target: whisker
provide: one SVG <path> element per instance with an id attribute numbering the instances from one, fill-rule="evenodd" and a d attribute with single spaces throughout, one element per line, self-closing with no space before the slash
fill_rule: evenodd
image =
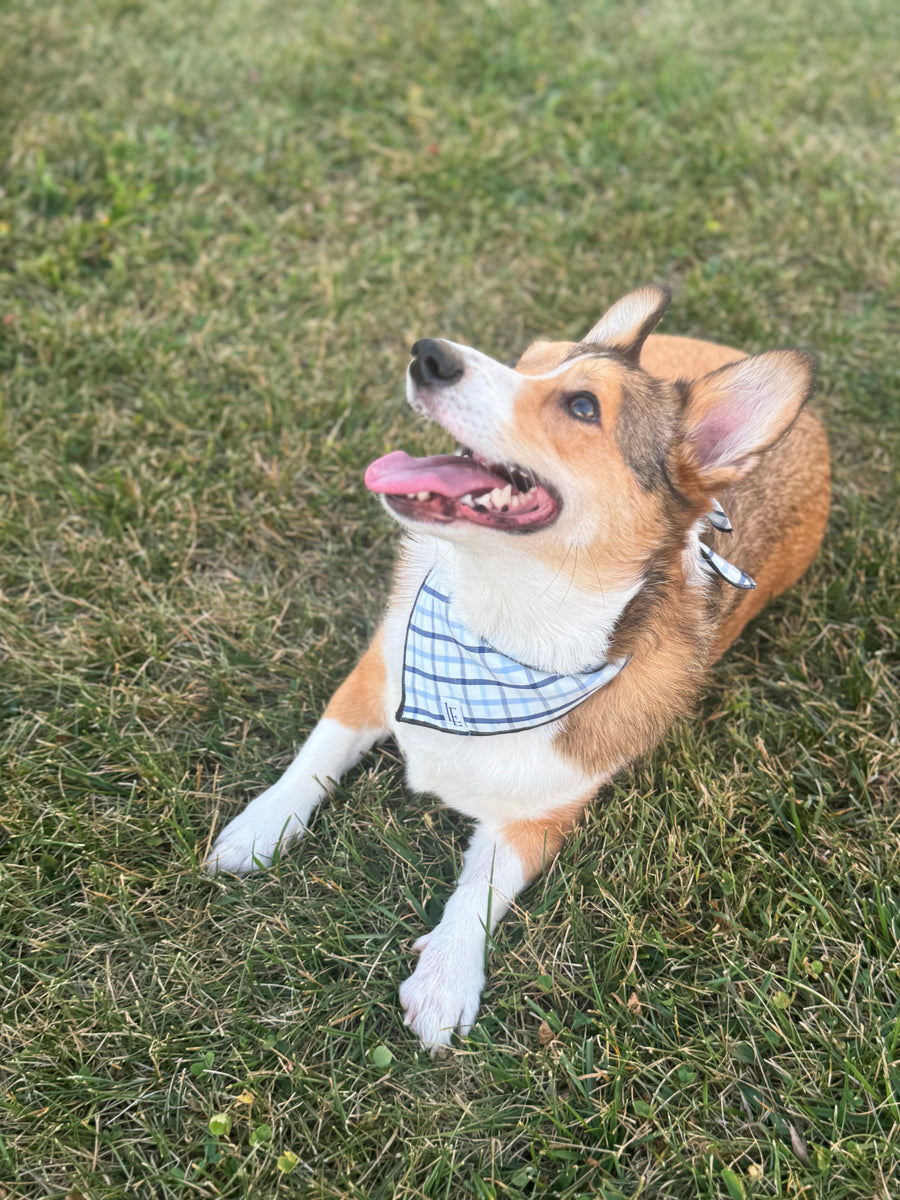
<path id="1" fill-rule="evenodd" d="M 575 546 L 575 552 L 573 566 L 568 585 L 565 592 L 558 605 L 558 609 L 562 608 L 574 583 L 577 568 L 578 548 Z"/>
<path id="2" fill-rule="evenodd" d="M 572 548 L 570 546 L 567 550 L 564 558 L 557 571 L 552 578 L 545 589 L 540 593 L 540 597 L 542 597 L 550 592 L 566 565 Z"/>
<path id="3" fill-rule="evenodd" d="M 602 581 L 598 570 L 594 561 L 589 547 L 585 547 L 587 553 L 597 581 L 601 597 L 605 598 L 605 594 Z"/>

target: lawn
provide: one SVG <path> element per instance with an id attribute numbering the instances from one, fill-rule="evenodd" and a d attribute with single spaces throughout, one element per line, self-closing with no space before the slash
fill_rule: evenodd
<path id="1" fill-rule="evenodd" d="M 899 7 L 891 0 L 587 3 L 307 0 L 12 0 L 0 23 L 0 1200 L 302 1196 L 318 1200 L 768 1197 L 886 1200 L 900 1193 L 900 370 Z M 385 745 L 339 787 L 300 852 L 244 883 L 201 873 L 211 833 L 282 770 L 373 630 L 389 587 L 395 532 L 360 478 L 367 462 L 390 449 L 445 448 L 404 406 L 402 380 L 412 339 L 447 335 L 508 361 L 536 335 L 576 338 L 624 291 L 654 280 L 676 293 L 663 328 L 756 350 L 798 344 L 818 356 L 817 403 L 832 436 L 836 498 L 824 550 L 802 583 L 764 612 L 716 669 L 696 720 L 676 729 L 657 753 L 609 785 L 559 859 L 496 932 L 481 1020 L 450 1057 L 431 1060 L 403 1027 L 396 996 L 416 936 L 436 919 L 457 870 L 467 824 L 406 789 L 395 749 Z"/>

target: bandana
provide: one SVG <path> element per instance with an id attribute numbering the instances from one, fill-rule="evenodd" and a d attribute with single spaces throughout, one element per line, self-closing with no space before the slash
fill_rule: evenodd
<path id="1" fill-rule="evenodd" d="M 403 691 L 396 717 L 400 722 L 419 725 L 462 736 L 491 735 L 527 730 L 558 720 L 616 677 L 627 664 L 627 658 L 603 662 L 590 672 L 568 675 L 546 672 L 520 663 L 496 650 L 451 616 L 449 596 L 439 589 L 431 571 L 421 585 L 410 615 L 404 651 Z M 753 580 L 701 542 L 700 555 L 713 571 L 735 587 L 755 588 Z M 731 531 L 727 518 L 717 504 L 709 522 L 725 533 Z"/>
<path id="2" fill-rule="evenodd" d="M 718 554 L 702 541 L 698 542 L 701 558 L 716 574 L 734 587 L 744 590 L 752 590 L 756 588 L 755 580 Z M 712 499 L 713 508 L 706 516 L 707 522 L 717 530 L 730 535 L 733 531 L 733 527 L 724 510 L 717 500 Z"/>

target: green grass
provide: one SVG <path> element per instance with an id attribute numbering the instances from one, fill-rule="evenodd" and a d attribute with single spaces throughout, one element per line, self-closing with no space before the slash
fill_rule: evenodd
<path id="1" fill-rule="evenodd" d="M 712 5 L 693 0 L 566 6 L 530 1 L 335 3 L 17 0 L 0 14 L 0 365 L 4 372 L 0 421 L 0 1197 L 175 1198 L 285 1195 L 322 1198 L 888 1197 L 900 1194 L 900 687 L 898 134 L 900 14 L 889 0 Z M 447 335 L 508 360 L 533 336 L 577 337 L 625 290 L 651 280 L 676 291 L 664 328 L 755 349 L 798 343 L 819 356 L 818 404 L 831 430 L 837 491 L 826 548 L 801 585 L 766 611 L 718 668 L 698 718 L 609 788 L 557 862 L 497 932 L 482 1016 L 468 1042 L 445 1061 L 421 1055 L 400 1021 L 396 993 L 414 936 L 435 920 L 457 869 L 466 823 L 405 791 L 395 751 L 381 749 L 337 791 L 301 852 L 243 885 L 199 873 L 210 830 L 278 774 L 372 631 L 389 585 L 394 533 L 360 480 L 366 462 L 389 448 L 439 446 L 402 404 L 406 348 L 417 335 Z"/>

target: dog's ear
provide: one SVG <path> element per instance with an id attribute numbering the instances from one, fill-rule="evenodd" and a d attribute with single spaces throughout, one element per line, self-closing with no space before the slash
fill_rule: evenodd
<path id="1" fill-rule="evenodd" d="M 733 483 L 751 469 L 760 454 L 771 447 L 793 424 L 810 394 L 814 378 L 814 362 L 811 356 L 799 350 L 780 350 L 749 357 L 723 367 L 692 383 L 688 390 L 683 419 L 682 457 L 699 475 L 703 485 L 711 490 Z"/>
<path id="2" fill-rule="evenodd" d="M 637 365 L 644 341 L 661 319 L 671 301 L 671 291 L 655 285 L 647 285 L 628 294 L 611 307 L 583 339 L 586 343 L 594 343 L 621 355 Z"/>

